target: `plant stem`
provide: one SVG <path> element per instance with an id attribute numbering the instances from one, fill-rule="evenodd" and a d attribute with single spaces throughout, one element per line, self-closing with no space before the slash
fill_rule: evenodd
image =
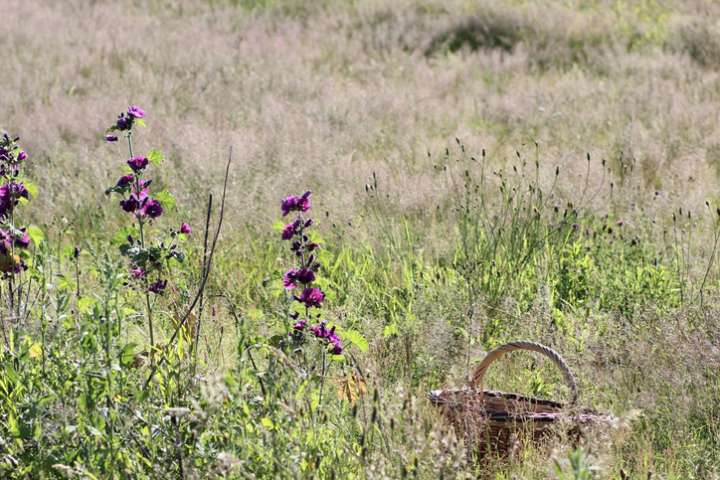
<path id="1" fill-rule="evenodd" d="M 150 296 L 148 280 L 147 275 L 143 275 L 144 290 L 146 305 L 146 315 L 148 323 L 150 342 L 150 357 L 151 365 L 154 365 L 154 350 L 155 352 L 154 334 Z M 142 219 L 138 218 L 139 231 L 140 233 L 141 247 L 144 252 L 145 249 L 145 245 L 143 223 Z"/>
<path id="2" fill-rule="evenodd" d="M 320 410 L 322 406 L 322 402 L 323 392 L 326 374 L 326 351 L 323 347 L 322 354 L 322 364 L 321 381 L 319 395 L 318 410 Z"/>
<path id="3" fill-rule="evenodd" d="M 148 323 L 150 342 L 150 358 L 151 366 L 154 366 L 154 358 L 155 348 L 153 323 L 148 280 L 146 275 L 144 275 L 143 280 L 146 308 L 146 315 Z M 140 217 L 136 217 L 137 219 L 141 245 L 141 249 L 145 251 L 144 222 Z M 133 157 L 132 136 L 132 131 L 130 130 L 127 134 L 128 148 L 131 159 Z M 135 186 L 137 194 L 140 195 L 140 183 L 139 176 L 135 173 Z"/>
<path id="4" fill-rule="evenodd" d="M 194 341 L 191 345 L 191 351 L 193 354 L 193 365 L 192 376 L 195 376 L 197 365 L 197 358 L 199 347 L 199 342 L 202 318 L 204 307 L 204 290 L 200 293 L 199 306 L 195 329 L 195 337 Z M 210 223 L 212 212 L 212 201 L 213 197 L 211 193 L 208 199 L 208 203 L 204 239 L 204 244 L 201 274 L 204 279 L 206 271 L 208 267 L 208 243 Z"/>
<path id="5" fill-rule="evenodd" d="M 76 298 L 79 300 L 81 296 L 80 283 L 80 277 L 79 256 L 79 252 L 75 257 L 75 266 L 76 288 Z"/>

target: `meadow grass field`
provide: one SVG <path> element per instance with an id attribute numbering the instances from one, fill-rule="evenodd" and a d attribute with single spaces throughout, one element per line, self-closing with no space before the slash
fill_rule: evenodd
<path id="1" fill-rule="evenodd" d="M 2 0 L 0 130 L 9 133 L 0 143 L 0 295 L 2 312 L 0 366 L 0 477 L 9 479 L 218 478 L 718 479 L 720 471 L 720 4 L 710 0 L 133 0 Z M 561 435 L 506 455 L 479 456 L 427 400 L 429 390 L 463 385 L 487 351 L 512 340 L 538 341 L 562 353 L 578 380 L 579 404 L 616 417 L 612 425 L 585 430 L 580 441 Z M 491 366 L 483 387 L 563 401 L 571 394 L 554 364 L 537 356 L 515 352 Z"/>

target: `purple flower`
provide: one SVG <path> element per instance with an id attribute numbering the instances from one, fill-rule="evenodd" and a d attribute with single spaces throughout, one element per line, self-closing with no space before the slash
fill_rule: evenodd
<path id="1" fill-rule="evenodd" d="M 121 113 L 118 117 L 115 128 L 121 131 L 129 130 L 132 128 L 134 117 Z"/>
<path id="2" fill-rule="evenodd" d="M 314 307 L 321 307 L 321 304 L 325 297 L 324 293 L 320 289 L 316 287 L 309 287 L 305 288 L 299 297 L 295 297 L 297 301 L 305 304 L 307 308 Z"/>
<path id="3" fill-rule="evenodd" d="M 26 152 L 24 151 L 20 151 L 17 156 L 17 161 L 21 162 L 22 161 L 26 160 L 28 156 Z"/>
<path id="4" fill-rule="evenodd" d="M 311 207 L 311 203 L 310 199 L 311 193 L 310 191 L 306 191 L 300 198 L 297 207 L 299 211 L 304 212 L 308 211 Z"/>
<path id="5" fill-rule="evenodd" d="M 150 292 L 156 294 L 162 294 L 164 291 L 167 285 L 167 280 L 159 280 L 149 285 L 148 290 Z"/>
<path id="6" fill-rule="evenodd" d="M 304 212 L 310 209 L 311 205 L 310 198 L 312 192 L 308 191 L 299 197 L 295 195 L 291 195 L 282 200 L 281 205 L 281 210 L 284 217 L 292 211 L 299 211 Z"/>
<path id="7" fill-rule="evenodd" d="M 18 199 L 21 197 L 25 198 L 29 198 L 29 193 L 25 185 L 21 182 L 9 182 L 0 188 L 7 188 L 10 194 L 13 198 Z"/>
<path id="8" fill-rule="evenodd" d="M 298 272 L 296 279 L 303 284 L 308 284 L 312 283 L 315 279 L 315 274 L 312 269 L 304 268 Z"/>
<path id="9" fill-rule="evenodd" d="M 319 324 L 310 327 L 310 332 L 316 337 L 327 342 L 332 346 L 331 353 L 338 355 L 342 353 L 343 349 L 342 342 L 335 332 L 335 327 L 328 330 L 324 321 Z"/>
<path id="10" fill-rule="evenodd" d="M 139 207 L 139 203 L 133 194 L 127 199 L 122 200 L 119 202 L 122 209 L 126 212 L 131 213 L 136 211 Z"/>
<path id="11" fill-rule="evenodd" d="M 121 176 L 116 185 L 116 187 L 122 188 L 126 187 L 131 184 L 135 177 L 131 174 Z"/>
<path id="12" fill-rule="evenodd" d="M 128 160 L 127 163 L 134 172 L 138 172 L 147 167 L 148 163 L 148 159 L 145 157 L 137 156 Z"/>
<path id="13" fill-rule="evenodd" d="M 0 217 L 5 217 L 17 205 L 20 198 L 29 198 L 29 192 L 22 182 L 12 182 L 12 181 L 0 186 Z"/>
<path id="14" fill-rule="evenodd" d="M 104 137 L 107 142 L 114 142 L 118 141 L 118 136 L 109 134 Z"/>
<path id="15" fill-rule="evenodd" d="M 138 267 L 138 268 L 131 269 L 130 272 L 133 278 L 137 279 L 143 277 L 146 273 L 144 269 Z"/>
<path id="16" fill-rule="evenodd" d="M 342 354 L 343 350 L 343 348 L 341 340 L 337 336 L 333 334 L 334 335 L 330 338 L 328 340 L 332 347 L 331 353 L 338 355 Z"/>
<path id="17" fill-rule="evenodd" d="M 30 243 L 30 238 L 28 233 L 24 227 L 20 231 L 20 235 L 16 235 L 14 241 L 15 246 L 22 248 L 27 248 Z"/>
<path id="18" fill-rule="evenodd" d="M 180 229 L 180 233 L 188 235 L 192 232 L 192 230 L 188 223 L 182 223 Z"/>
<path id="19" fill-rule="evenodd" d="M 295 220 L 295 221 L 288 224 L 283 228 L 281 236 L 283 240 L 288 240 L 292 238 L 297 232 L 301 222 L 299 220 Z"/>
<path id="20" fill-rule="evenodd" d="M 286 289 L 292 289 L 296 287 L 298 283 L 304 284 L 306 285 L 312 283 L 315 279 L 315 275 L 313 271 L 309 269 L 305 268 L 301 269 L 296 268 L 292 268 L 285 273 L 283 277 L 283 282 Z"/>
<path id="21" fill-rule="evenodd" d="M 154 219 L 162 215 L 163 211 L 161 204 L 158 200 L 154 199 L 148 199 L 141 208 L 139 212 L 141 216 L 147 216 Z"/>
<path id="22" fill-rule="evenodd" d="M 305 330 L 304 329 L 307 324 L 307 320 L 303 319 L 299 319 L 293 326 L 293 329 L 297 331 Z"/>
<path id="23" fill-rule="evenodd" d="M 283 284 L 286 289 L 292 289 L 297 286 L 295 282 L 299 271 L 300 270 L 296 268 L 292 268 L 286 272 L 283 276 Z"/>
<path id="24" fill-rule="evenodd" d="M 283 216 L 285 216 L 295 209 L 299 201 L 299 197 L 292 195 L 282 200 L 281 205 L 281 209 Z"/>
<path id="25" fill-rule="evenodd" d="M 322 323 L 315 325 L 311 326 L 309 330 L 315 336 L 319 338 L 325 338 L 326 332 L 325 324 L 323 321 Z"/>
<path id="26" fill-rule="evenodd" d="M 140 213 L 136 212 L 143 207 L 146 203 L 148 199 L 148 189 L 143 189 L 138 193 L 134 185 L 133 190 L 128 198 L 120 201 L 120 205 L 125 212 L 132 213 Z"/>
<path id="27" fill-rule="evenodd" d="M 128 116 L 138 119 L 142 119 L 145 115 L 145 111 L 140 107 L 136 105 L 133 105 L 129 107 L 127 112 Z"/>

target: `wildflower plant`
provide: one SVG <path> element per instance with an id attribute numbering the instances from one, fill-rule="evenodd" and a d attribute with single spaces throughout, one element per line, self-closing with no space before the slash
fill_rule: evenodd
<path id="1" fill-rule="evenodd" d="M 21 176 L 22 169 L 28 157 L 27 153 L 18 145 L 19 137 L 12 138 L 6 132 L 0 140 L 0 189 L 0 270 L 5 278 L 10 278 L 26 269 L 26 250 L 30 243 L 30 238 L 27 228 L 17 226 L 16 209 L 21 202 L 27 202 L 30 198 L 30 189 Z"/>
<path id="2" fill-rule="evenodd" d="M 106 195 L 115 194 L 120 196 L 119 207 L 134 218 L 134 226 L 130 227 L 120 249 L 121 254 L 128 259 L 129 284 L 144 294 L 146 302 L 146 311 L 151 349 L 155 344 L 150 295 L 161 295 L 166 291 L 168 283 L 167 275 L 173 261 L 183 262 L 184 255 L 178 242 L 191 233 L 191 227 L 185 222 L 177 229 L 172 229 L 159 235 L 151 228 L 157 219 L 163 215 L 165 208 L 174 204 L 174 198 L 166 190 L 153 195 L 151 190 L 152 180 L 146 175 L 150 165 L 160 166 L 164 156 L 156 150 L 151 150 L 147 156 L 137 155 L 133 148 L 133 134 L 136 126 L 144 126 L 145 111 L 140 106 L 130 106 L 127 110 L 119 115 L 114 125 L 107 130 L 105 137 L 106 142 L 118 142 L 118 135 L 123 135 L 127 142 L 129 158 L 126 162 L 125 172 L 120 176 L 115 185 L 106 190 Z"/>
<path id="3" fill-rule="evenodd" d="M 30 227 L 20 226 L 17 209 L 21 205 L 28 202 L 36 193 L 36 187 L 24 177 L 23 171 L 28 159 L 28 153 L 19 146 L 19 137 L 13 137 L 5 133 L 0 138 L 0 277 L 4 282 L 4 292 L 9 310 L 16 319 L 28 312 L 23 311 L 23 299 L 28 297 L 20 275 L 28 268 L 31 258 L 29 247 L 32 239 L 36 243 L 41 239 L 42 234 L 37 227 Z"/>
<path id="4" fill-rule="evenodd" d="M 335 326 L 328 328 L 326 321 L 321 320 L 321 311 L 325 298 L 325 294 L 320 287 L 315 285 L 319 264 L 316 257 L 316 251 L 320 246 L 315 242 L 311 241 L 308 230 L 313 224 L 313 219 L 304 215 L 311 209 L 311 192 L 307 191 L 300 196 L 290 195 L 281 201 L 281 210 L 284 218 L 293 213 L 297 216 L 282 228 L 281 238 L 291 244 L 291 249 L 297 260 L 298 264 L 286 271 L 283 277 L 283 284 L 286 290 L 295 292 L 292 297 L 300 306 L 300 311 L 293 312 L 291 316 L 295 322 L 290 335 L 296 343 L 302 343 L 307 335 L 313 336 L 321 341 L 333 355 L 340 355 L 343 351 L 342 341 L 335 331 Z"/>

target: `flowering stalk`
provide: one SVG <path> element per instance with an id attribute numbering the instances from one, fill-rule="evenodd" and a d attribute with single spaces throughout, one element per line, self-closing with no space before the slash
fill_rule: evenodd
<path id="1" fill-rule="evenodd" d="M 8 285 L 8 297 L 10 310 L 18 317 L 20 316 L 20 293 L 16 302 L 14 296 L 15 291 L 14 278 L 26 269 L 27 249 L 30 243 L 30 237 L 26 227 L 16 227 L 16 207 L 23 201 L 29 200 L 30 196 L 29 190 L 21 178 L 21 171 L 28 157 L 27 153 L 18 145 L 19 137 L 10 137 L 6 132 L 0 139 L 0 191 L 0 274 Z"/>
<path id="2" fill-rule="evenodd" d="M 164 276 L 167 265 L 173 259 L 182 262 L 185 256 L 179 248 L 178 242 L 180 238 L 191 233 L 191 227 L 184 222 L 178 230 L 170 230 L 169 238 L 161 239 L 154 244 L 149 241 L 147 228 L 164 213 L 162 202 L 157 198 L 150 195 L 152 180 L 146 177 L 146 170 L 150 163 L 149 157 L 134 155 L 132 139 L 134 125 L 144 125 L 145 111 L 137 106 L 130 106 L 126 112 L 121 113 L 113 126 L 108 129 L 105 139 L 109 142 L 115 142 L 119 139 L 115 132 L 123 133 L 127 140 L 128 150 L 130 158 L 126 161 L 127 169 L 125 174 L 120 177 L 115 186 L 108 188 L 105 194 L 116 193 L 122 196 L 119 205 L 122 210 L 135 218 L 138 238 L 128 235 L 126 243 L 121 246 L 121 253 L 129 259 L 129 270 L 132 283 L 144 292 L 151 348 L 153 352 L 155 344 L 150 295 L 162 295 L 167 287 L 167 280 Z M 153 158 L 160 162 L 163 156 L 153 150 Z"/>
<path id="3" fill-rule="evenodd" d="M 312 317 L 319 318 L 325 295 L 319 287 L 314 286 L 319 265 L 316 261 L 315 252 L 319 246 L 310 240 L 306 232 L 312 225 L 314 221 L 310 218 L 305 218 L 304 213 L 311 209 L 311 192 L 307 191 L 301 196 L 292 195 L 285 198 L 281 204 L 282 215 L 286 216 L 293 212 L 297 212 L 296 218 L 282 228 L 281 239 L 291 242 L 291 250 L 295 255 L 299 264 L 284 273 L 283 282 L 286 289 L 299 291 L 299 294 L 293 295 L 293 299 L 304 306 L 305 315 L 301 318 L 298 312 L 291 315 L 294 320 L 293 330 L 290 334 L 296 341 L 301 342 L 307 332 L 324 343 L 332 354 L 338 355 L 343 352 L 342 341 L 335 332 L 335 327 L 328 329 L 325 321 L 309 326 Z"/>

